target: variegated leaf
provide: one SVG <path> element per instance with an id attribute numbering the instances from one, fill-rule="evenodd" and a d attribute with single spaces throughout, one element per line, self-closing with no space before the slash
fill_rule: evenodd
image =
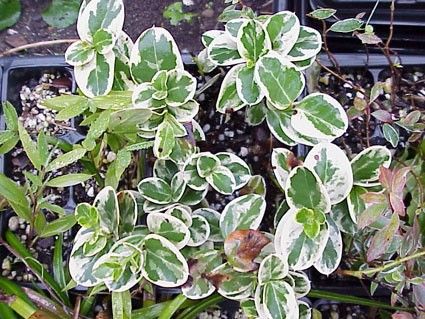
<path id="1" fill-rule="evenodd" d="M 155 137 L 153 149 L 155 156 L 160 159 L 165 159 L 169 157 L 172 152 L 175 144 L 175 137 L 174 131 L 172 126 L 171 126 L 169 121 L 164 120 L 158 127 Z"/>
<path id="2" fill-rule="evenodd" d="M 322 224 L 320 230 L 319 235 L 314 239 L 309 238 L 305 233 L 303 225 L 297 222 L 296 219 L 297 209 L 290 209 L 281 219 L 276 230 L 275 241 L 276 252 L 284 257 L 287 256 L 289 267 L 294 270 L 303 270 L 311 267 L 323 252 L 329 236 L 329 230 L 326 224 Z"/>
<path id="3" fill-rule="evenodd" d="M 200 153 L 196 163 L 199 176 L 204 178 L 207 176 L 212 174 L 220 165 L 220 159 L 215 155 L 208 152 L 204 152 L 206 153 Z"/>
<path id="4" fill-rule="evenodd" d="M 337 204 L 332 206 L 331 209 L 330 215 L 332 219 L 338 227 L 338 229 L 342 232 L 353 235 L 357 232 L 358 232 L 358 229 L 356 225 L 352 219 L 348 208 L 348 203 L 347 205 L 348 197 L 347 200 L 341 202 Z"/>
<path id="5" fill-rule="evenodd" d="M 235 190 L 239 189 L 246 185 L 249 180 L 251 176 L 251 171 L 248 165 L 239 157 L 234 154 L 226 152 L 221 152 L 216 154 L 220 161 L 221 161 L 221 165 L 229 169 L 232 173 L 235 179 L 236 183 Z"/>
<path id="6" fill-rule="evenodd" d="M 237 90 L 236 80 L 239 70 L 243 68 L 243 65 L 236 65 L 228 71 L 222 82 L 216 104 L 217 111 L 224 114 L 228 111 L 236 111 L 242 108 L 246 105 L 239 96 Z"/>
<path id="7" fill-rule="evenodd" d="M 173 114 L 177 121 L 183 123 L 189 122 L 193 121 L 193 119 L 198 113 L 199 109 L 199 105 L 197 101 L 193 100 L 190 100 L 184 104 L 177 107 L 168 108 L 168 111 L 172 114 Z"/>
<path id="8" fill-rule="evenodd" d="M 184 177 L 184 173 L 182 172 L 178 172 L 172 179 L 170 184 L 172 192 L 172 201 L 174 202 L 178 202 L 183 195 L 187 185 L 186 181 Z"/>
<path id="9" fill-rule="evenodd" d="M 178 249 L 182 249 L 189 242 L 190 236 L 189 230 L 187 226 L 180 220 L 170 215 L 162 213 L 149 213 L 147 217 L 146 224 L 148 227 L 150 232 L 161 236 L 165 238 L 174 244 Z"/>
<path id="10" fill-rule="evenodd" d="M 238 19 L 233 19 L 227 22 L 225 26 L 225 31 L 233 37 L 236 42 L 238 36 L 238 32 L 242 25 L 249 20 L 244 18 L 236 18 Z"/>
<path id="11" fill-rule="evenodd" d="M 124 22 L 124 5 L 122 0 L 92 0 L 81 8 L 77 24 L 78 35 L 82 40 L 89 41 L 93 40 L 93 37 L 96 32 L 101 29 L 105 29 L 114 34 L 118 34 L 122 30 Z"/>
<path id="12" fill-rule="evenodd" d="M 254 67 L 249 67 L 245 65 L 239 69 L 236 79 L 236 87 L 239 98 L 247 105 L 254 105 L 259 103 L 264 97 L 264 93 L 260 88 L 255 81 L 254 77 L 255 71 Z"/>
<path id="13" fill-rule="evenodd" d="M 300 163 L 294 154 L 290 150 L 283 148 L 274 148 L 271 157 L 271 163 L 275 177 L 283 191 L 286 187 L 287 180 L 292 169 L 300 164 Z"/>
<path id="14" fill-rule="evenodd" d="M 203 43 L 204 47 L 208 47 L 214 39 L 223 34 L 224 34 L 224 31 L 220 30 L 211 30 L 204 32 L 201 37 L 202 45 Z"/>
<path id="15" fill-rule="evenodd" d="M 233 200 L 228 204 L 227 204 L 222 213 L 220 219 L 220 228 L 224 239 L 232 232 L 236 230 L 257 229 L 260 225 L 265 212 L 266 204 L 265 200 L 262 196 L 255 194 L 249 194 L 237 198 Z"/>
<path id="16" fill-rule="evenodd" d="M 183 64 L 179 50 L 171 34 L 165 29 L 158 27 L 152 27 L 142 33 L 136 42 L 131 53 L 130 59 L 131 71 L 134 80 L 139 83 L 150 82 L 156 73 L 161 70 L 184 69 Z"/>
<path id="17" fill-rule="evenodd" d="M 270 53 L 260 58 L 255 67 L 255 79 L 269 102 L 275 107 L 281 110 L 288 108 L 299 97 L 303 90 L 305 85 L 305 79 L 301 72 L 297 70 L 295 65 L 280 56 L 274 52 L 270 52 Z"/>
<path id="18" fill-rule="evenodd" d="M 267 318 L 275 319 L 288 318 L 298 318 L 299 312 L 296 296 L 292 288 L 289 284 L 284 281 L 272 281 L 265 284 L 263 288 L 262 298 L 264 307 L 264 311 L 267 315 Z"/>
<path id="19" fill-rule="evenodd" d="M 285 189 L 286 199 L 290 208 L 300 209 L 307 208 L 325 213 L 330 212 L 330 200 L 326 190 L 315 172 L 305 167 L 298 166 L 291 171 L 288 177 Z"/>
<path id="20" fill-rule="evenodd" d="M 163 287 L 179 287 L 187 281 L 189 274 L 189 267 L 184 257 L 172 243 L 166 239 L 160 236 L 154 234 L 150 234 L 144 238 L 144 246 L 145 258 L 142 272 L 144 278 L 157 285 Z"/>
<path id="21" fill-rule="evenodd" d="M 289 271 L 288 277 L 290 277 L 293 284 L 292 288 L 293 287 L 295 294 L 297 298 L 301 298 L 307 296 L 311 289 L 311 284 L 310 280 L 306 274 L 302 271 Z"/>
<path id="22" fill-rule="evenodd" d="M 303 100 L 297 103 L 295 109 L 297 113 L 291 117 L 291 124 L 294 129 L 304 135 L 311 137 L 330 141 L 344 134 L 348 126 L 348 119 L 346 114 L 340 103 L 329 95 L 318 93 L 313 93 L 304 98 Z"/>
<path id="23" fill-rule="evenodd" d="M 297 41 L 300 30 L 300 23 L 298 18 L 293 12 L 287 11 L 281 11 L 269 17 L 265 23 L 265 27 L 270 38 L 272 44 L 272 48 L 280 53 L 280 54 L 285 55 L 289 52 Z"/>
<path id="24" fill-rule="evenodd" d="M 208 55 L 208 50 L 209 49 L 205 48 L 195 57 L 197 58 L 194 59 L 200 73 L 201 74 L 209 73 L 216 69 L 217 65 L 213 63 L 209 56 Z"/>
<path id="25" fill-rule="evenodd" d="M 302 301 L 298 301 L 299 315 L 299 319 L 311 319 L 312 317 L 312 310 L 311 308 L 306 302 Z"/>
<path id="26" fill-rule="evenodd" d="M 131 191 L 125 190 L 127 191 L 122 191 L 117 194 L 118 206 L 120 217 L 118 234 L 122 235 L 123 234 L 130 234 L 133 230 L 136 224 L 139 213 L 138 209 L 137 196 L 141 196 L 137 192 Z"/>
<path id="27" fill-rule="evenodd" d="M 75 66 L 74 71 L 75 75 L 75 79 L 80 90 L 88 97 L 92 98 L 98 96 L 107 95 L 111 90 L 113 85 L 115 61 L 115 55 L 112 51 L 104 55 L 96 53 L 93 59 L 83 65 Z"/>
<path id="28" fill-rule="evenodd" d="M 97 208 L 99 215 L 100 226 L 102 230 L 106 233 L 113 234 L 118 234 L 118 226 L 120 222 L 120 216 L 118 200 L 115 191 L 112 187 L 107 186 L 100 191 L 96 197 L 93 205 Z"/>
<path id="29" fill-rule="evenodd" d="M 157 204 L 166 204 L 170 202 L 172 198 L 172 190 L 169 184 L 163 180 L 155 177 L 146 178 L 141 181 L 138 185 L 138 189 L 142 196 L 147 200 Z"/>
<path id="30" fill-rule="evenodd" d="M 85 64 L 91 61 L 95 56 L 96 52 L 90 43 L 81 40 L 75 42 L 69 46 L 65 53 L 65 59 L 67 63 L 73 66 L 80 66 Z"/>
<path id="31" fill-rule="evenodd" d="M 281 255 L 272 254 L 263 259 L 260 265 L 258 272 L 258 280 L 260 285 L 263 285 L 269 282 L 277 280 L 278 281 L 286 277 L 288 273 L 288 269 L 289 267 L 287 261 Z"/>
<path id="32" fill-rule="evenodd" d="M 132 80 L 130 66 L 130 55 L 134 44 L 130 37 L 124 31 L 118 32 L 116 43 L 113 49 L 116 56 L 114 74 L 115 72 L 115 78 L 114 83 L 113 90 L 123 91 L 128 90 L 133 90 L 135 86 Z"/>
<path id="33" fill-rule="evenodd" d="M 197 159 L 200 155 L 201 154 L 197 154 L 188 159 L 184 166 L 183 170 L 185 175 L 184 175 L 188 186 L 194 190 L 198 191 L 202 191 L 206 189 L 208 186 L 208 182 L 198 174 L 197 164 Z"/>
<path id="34" fill-rule="evenodd" d="M 335 271 L 338 267 L 340 263 L 342 257 L 342 253 L 343 245 L 341 233 L 338 228 L 328 214 L 327 218 L 327 222 L 329 230 L 329 237 L 326 244 L 325 248 L 323 251 L 322 255 L 318 258 L 314 264 L 314 267 L 321 273 L 325 275 L 329 275 Z"/>
<path id="35" fill-rule="evenodd" d="M 110 31 L 106 29 L 98 29 L 93 36 L 93 46 L 97 53 L 102 54 L 106 54 L 112 51 L 114 47 L 116 42 L 116 38 L 115 34 Z"/>
<path id="36" fill-rule="evenodd" d="M 237 45 L 236 41 L 227 33 L 223 33 L 212 40 L 208 47 L 208 55 L 211 61 L 215 64 L 221 66 L 226 66 L 238 64 L 244 62 L 244 59 L 240 56 Z"/>
<path id="37" fill-rule="evenodd" d="M 336 204 L 344 200 L 348 195 L 353 185 L 353 176 L 350 163 L 346 155 L 340 148 L 333 144 L 329 143 L 320 143 L 314 147 L 308 154 L 304 162 L 304 166 L 316 172 L 323 184 L 329 196 L 331 204 Z"/>
<path id="38" fill-rule="evenodd" d="M 288 130 L 285 128 L 290 127 L 291 112 L 287 111 L 281 111 L 275 108 L 271 109 L 267 109 L 266 118 L 267 123 L 270 130 L 274 137 L 284 144 L 290 146 L 295 146 L 297 143 L 292 139 L 288 135 Z"/>
<path id="39" fill-rule="evenodd" d="M 172 216 L 178 219 L 184 223 L 189 228 L 192 224 L 192 217 L 191 215 L 192 211 L 190 207 L 185 205 L 176 204 L 176 205 L 169 208 L 164 213 Z"/>
<path id="40" fill-rule="evenodd" d="M 253 66 L 256 61 L 269 50 L 271 49 L 271 43 L 268 35 L 261 23 L 255 20 L 246 20 L 239 28 L 237 36 L 237 48 L 240 56 L 246 60 L 249 66 Z"/>
<path id="41" fill-rule="evenodd" d="M 233 193 L 236 189 L 236 181 L 234 176 L 232 172 L 227 167 L 220 165 L 209 175 L 205 177 L 208 183 L 218 192 L 222 194 L 229 195 Z"/>
<path id="42" fill-rule="evenodd" d="M 302 61 L 311 58 L 319 53 L 321 49 L 322 45 L 322 39 L 320 33 L 316 30 L 312 28 L 301 25 L 299 34 L 297 39 L 295 43 L 291 49 L 288 53 L 289 60 L 294 61 Z"/>
<path id="43" fill-rule="evenodd" d="M 350 216 L 353 222 L 357 224 L 357 220 L 361 213 L 365 211 L 366 207 L 366 204 L 363 199 L 362 196 L 368 192 L 365 188 L 358 186 L 354 186 L 351 191 L 348 197 L 347 198 L 347 203 Z"/>
<path id="44" fill-rule="evenodd" d="M 384 146 L 371 146 L 361 152 L 352 159 L 351 164 L 352 169 L 353 173 L 354 183 L 356 185 L 367 187 L 372 186 L 379 185 L 378 179 L 379 175 L 379 168 L 382 166 L 387 168 L 390 166 L 392 158 L 391 152 Z"/>
<path id="45" fill-rule="evenodd" d="M 220 228 L 220 213 L 212 209 L 208 208 L 200 208 L 192 212 L 194 216 L 198 215 L 204 217 L 207 221 L 209 225 L 210 230 L 210 234 L 208 238 L 208 240 L 215 242 L 223 242 L 224 240 L 221 233 Z"/>
<path id="46" fill-rule="evenodd" d="M 157 100 L 153 98 L 153 94 L 156 92 L 154 88 L 151 83 L 143 83 L 134 88 L 132 95 L 132 102 L 135 107 L 148 108 L 152 110 L 155 110 L 166 107 L 165 101 L 161 100 Z"/>
<path id="47" fill-rule="evenodd" d="M 191 280 L 182 287 L 182 292 L 187 298 L 196 300 L 205 298 L 210 295 L 215 291 L 214 285 L 204 277 L 205 274 L 210 272 L 214 269 L 218 267 L 222 264 L 222 259 L 221 255 L 219 251 L 211 250 L 206 251 L 200 251 L 195 254 L 191 256 L 190 275 Z"/>
<path id="48" fill-rule="evenodd" d="M 267 111 L 263 101 L 255 105 L 249 106 L 248 106 L 245 113 L 246 115 L 246 122 L 251 126 L 255 126 L 259 125 L 263 122 L 266 117 L 266 113 Z"/>
<path id="49" fill-rule="evenodd" d="M 166 83 L 167 91 L 166 102 L 168 106 L 177 107 L 183 105 L 193 98 L 195 94 L 197 83 L 196 79 L 192 75 L 186 71 L 182 70 L 174 69 L 175 70 L 168 71 L 167 74 L 168 75 Z"/>
<path id="50" fill-rule="evenodd" d="M 192 218 L 192 223 L 190 227 L 189 226 L 190 237 L 188 242 L 187 245 L 191 247 L 197 247 L 205 243 L 208 239 L 210 235 L 210 229 L 208 221 L 203 216 L 199 215 L 193 215 Z"/>

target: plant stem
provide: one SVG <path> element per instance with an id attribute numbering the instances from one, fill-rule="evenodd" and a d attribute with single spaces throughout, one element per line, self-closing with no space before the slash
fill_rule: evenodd
<path id="1" fill-rule="evenodd" d="M 423 250 L 412 255 L 408 256 L 398 259 L 379 267 L 370 269 L 355 271 L 344 270 L 340 272 L 341 274 L 355 277 L 360 278 L 364 276 L 369 276 L 379 272 L 384 271 L 398 265 L 413 259 L 415 259 L 425 255 L 425 250 Z"/>
<path id="2" fill-rule="evenodd" d="M 159 319 L 168 319 L 172 318 L 173 315 L 187 299 L 183 294 L 179 294 L 178 296 L 174 298 L 171 302 L 164 310 L 158 318 Z"/>
<path id="3" fill-rule="evenodd" d="M 56 40 L 44 41 L 28 44 L 11 49 L 6 51 L 2 53 L 0 53 L 0 57 L 13 54 L 19 52 L 23 50 L 34 48 L 61 44 L 72 43 L 73 43 L 79 40 L 77 39 L 63 39 L 59 40 Z"/>
<path id="4" fill-rule="evenodd" d="M 340 294 L 336 293 L 312 289 L 308 294 L 309 297 L 329 300 L 336 301 L 358 305 L 391 310 L 395 310 L 410 311 L 415 309 L 408 308 L 392 306 L 382 302 L 367 299 L 348 295 L 344 294 Z"/>

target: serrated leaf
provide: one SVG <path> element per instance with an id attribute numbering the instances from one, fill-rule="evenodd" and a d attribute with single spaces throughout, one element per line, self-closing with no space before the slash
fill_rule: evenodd
<path id="1" fill-rule="evenodd" d="M 228 204 L 227 204 L 222 213 L 220 219 L 220 228 L 224 239 L 232 232 L 236 230 L 257 229 L 260 225 L 265 212 L 266 204 L 265 200 L 262 196 L 255 194 L 249 194 L 237 198 L 233 200 Z"/>

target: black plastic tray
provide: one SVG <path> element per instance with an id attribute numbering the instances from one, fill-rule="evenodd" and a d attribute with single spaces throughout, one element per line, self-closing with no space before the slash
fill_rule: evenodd
<path id="1" fill-rule="evenodd" d="M 394 21 L 394 31 L 390 47 L 400 52 L 405 52 L 416 54 L 419 52 L 425 52 L 425 39 L 422 35 L 423 27 L 425 24 L 423 17 L 425 14 L 425 1 L 405 0 L 407 1 L 396 1 L 396 7 Z M 308 17 L 307 14 L 316 9 L 322 7 L 328 7 L 337 9 L 337 15 L 339 19 L 354 18 L 358 13 L 365 12 L 366 14 L 364 19 L 367 20 L 376 0 L 359 0 L 355 1 L 339 0 L 286 0 L 286 9 L 294 11 L 300 19 L 301 24 L 312 27 L 318 30 L 322 30 L 322 26 L 321 22 Z M 346 34 L 340 33 L 328 32 L 328 44 L 331 50 L 335 52 L 358 52 L 365 49 L 358 38 L 352 38 L 351 33 Z M 384 40 L 388 37 L 389 33 L 390 15 L 390 0 L 382 0 L 379 5 L 372 18 L 370 23 L 375 27 L 375 33 Z M 329 19 L 328 26 L 337 20 Z"/>

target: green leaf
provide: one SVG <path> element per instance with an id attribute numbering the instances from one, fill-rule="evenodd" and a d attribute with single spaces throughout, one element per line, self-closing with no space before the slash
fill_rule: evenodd
<path id="1" fill-rule="evenodd" d="M 66 153 L 59 156 L 47 165 L 46 170 L 48 172 L 52 171 L 56 171 L 73 163 L 77 161 L 83 157 L 86 154 L 87 150 L 82 148 L 78 148 Z"/>
<path id="2" fill-rule="evenodd" d="M 77 21 L 80 5 L 81 0 L 53 0 L 49 6 L 42 12 L 42 17 L 45 22 L 51 26 L 57 28 L 64 28 L 68 27 L 72 25 Z"/>
<path id="3" fill-rule="evenodd" d="M 220 160 L 217 156 L 212 154 L 208 152 L 209 153 L 200 153 L 200 155 L 197 159 L 196 166 L 197 164 L 197 169 L 199 176 L 204 178 L 207 176 L 211 175 L 220 165 Z"/>
<path id="4" fill-rule="evenodd" d="M 260 58 L 255 67 L 255 79 L 269 102 L 277 108 L 282 110 L 288 108 L 300 95 L 304 89 L 305 81 L 303 75 L 296 68 L 293 64 L 285 60 L 275 53 L 269 53 L 269 54 Z"/>
<path id="5" fill-rule="evenodd" d="M 387 123 L 384 123 L 382 129 L 384 137 L 387 141 L 391 143 L 391 144 L 394 148 L 397 147 L 397 146 L 399 142 L 399 132 L 391 125 Z"/>
<path id="6" fill-rule="evenodd" d="M 296 221 L 304 226 L 304 232 L 309 238 L 314 239 L 319 235 L 321 226 L 325 223 L 326 219 L 325 215 L 319 211 L 307 208 L 301 208 L 296 215 Z"/>
<path id="7" fill-rule="evenodd" d="M 16 145 L 20 140 L 18 133 L 17 132 L 13 134 L 12 135 L 12 136 L 7 139 L 0 147 L 0 154 L 5 154 L 11 151 Z"/>
<path id="8" fill-rule="evenodd" d="M 175 245 L 177 249 L 181 249 L 186 246 L 189 241 L 190 237 L 189 229 L 182 221 L 177 218 L 167 214 L 161 213 L 149 213 L 147 217 L 146 224 L 148 227 L 150 232 L 158 235 L 168 240 Z"/>
<path id="9" fill-rule="evenodd" d="M 342 202 L 332 206 L 331 210 L 330 215 L 332 219 L 337 225 L 339 230 L 342 232 L 349 234 L 354 235 L 358 230 L 356 225 L 351 218 L 350 215 L 348 208 L 347 201 L 342 201 Z"/>
<path id="10" fill-rule="evenodd" d="M 164 18 L 169 20 L 171 25 L 176 26 L 183 22 L 191 23 L 192 19 L 198 14 L 190 12 L 185 12 L 183 9 L 183 3 L 179 1 L 178 1 L 169 5 L 165 8 L 163 12 L 163 16 Z"/>
<path id="11" fill-rule="evenodd" d="M 379 203 L 373 204 L 367 207 L 357 216 L 357 225 L 359 229 L 362 229 L 372 224 L 377 221 L 379 217 L 383 215 L 386 210 L 388 210 L 388 204 L 385 202 L 381 203 Z"/>
<path id="12" fill-rule="evenodd" d="M 39 235 L 40 237 L 45 238 L 57 235 L 65 232 L 72 228 L 75 224 L 76 222 L 75 215 L 71 214 L 59 218 L 51 222 L 47 223 L 43 229 L 43 230 Z"/>
<path id="13" fill-rule="evenodd" d="M 86 104 L 89 100 L 86 97 L 78 95 L 63 95 L 49 99 L 42 100 L 42 105 L 47 108 L 52 110 L 59 111 L 58 115 L 62 110 L 69 109 L 69 112 L 75 108 L 82 108 L 81 104 L 82 105 Z"/>
<path id="14" fill-rule="evenodd" d="M 208 47 L 215 38 L 225 33 L 221 30 L 208 30 L 202 34 L 201 39 L 202 44 L 206 47 Z"/>
<path id="15" fill-rule="evenodd" d="M 326 140 L 332 140 L 344 134 L 348 126 L 348 119 L 346 114 L 340 103 L 336 100 L 328 95 L 320 93 L 313 93 L 304 98 L 303 100 L 297 103 L 295 109 L 297 112 L 291 119 L 291 124 L 294 129 L 303 135 Z"/>
<path id="16" fill-rule="evenodd" d="M 366 205 L 363 199 L 362 200 L 362 195 L 367 193 L 367 190 L 365 188 L 358 186 L 353 186 L 352 190 L 347 198 L 347 203 L 350 216 L 353 222 L 357 224 L 357 220 L 360 214 L 366 209 Z"/>
<path id="17" fill-rule="evenodd" d="M 273 281 L 277 281 L 281 280 L 287 276 L 289 268 L 287 262 L 284 258 L 280 256 L 275 254 L 271 254 L 264 258 L 260 265 L 258 272 L 258 280 L 260 285 L 263 285 L 269 282 Z"/>
<path id="18" fill-rule="evenodd" d="M 192 75 L 186 71 L 182 70 L 175 69 L 167 72 L 167 76 L 168 75 L 166 84 L 167 88 L 166 104 L 175 107 L 182 105 L 186 103 L 194 97 L 196 89 L 197 83 L 196 79 Z"/>
<path id="19" fill-rule="evenodd" d="M 350 163 L 346 155 L 340 148 L 333 144 L 329 143 L 320 143 L 315 146 L 308 154 L 304 162 L 305 167 L 315 171 L 322 182 L 329 196 L 331 204 L 336 204 L 344 200 L 348 195 L 353 185 L 353 175 Z"/>
<path id="20" fill-rule="evenodd" d="M 105 54 L 112 51 L 113 48 L 115 44 L 116 39 L 113 33 L 105 29 L 98 29 L 93 36 L 93 46 L 98 54 Z"/>
<path id="21" fill-rule="evenodd" d="M 0 1 L 0 30 L 2 30 L 12 26 L 18 21 L 21 13 L 21 4 L 19 0 L 2 0 L 4 1 Z"/>
<path id="22" fill-rule="evenodd" d="M 366 187 L 376 185 L 380 183 L 377 182 L 379 175 L 379 169 L 382 165 L 387 168 L 390 166 L 392 157 L 391 153 L 388 149 L 383 146 L 373 146 L 364 150 L 357 155 L 352 159 L 351 163 L 353 174 L 354 184 L 357 185 Z"/>
<path id="23" fill-rule="evenodd" d="M 155 177 L 146 178 L 141 181 L 138 186 L 139 191 L 145 199 L 154 203 L 159 204 L 166 204 L 170 202 L 172 198 L 172 191 L 170 185 L 163 180 Z"/>
<path id="24" fill-rule="evenodd" d="M 77 30 L 79 35 L 82 40 L 91 40 L 95 33 L 100 29 L 105 29 L 115 34 L 122 30 L 124 22 L 124 5 L 122 0 L 91 0 L 90 2 L 86 2 L 82 8 L 77 23 Z"/>
<path id="25" fill-rule="evenodd" d="M 76 220 L 82 227 L 89 228 L 96 228 L 99 222 L 99 214 L 97 209 L 87 203 L 82 203 L 78 204 L 75 210 L 75 216 Z"/>
<path id="26" fill-rule="evenodd" d="M 119 216 L 119 208 L 118 203 L 117 196 L 113 188 L 108 186 L 102 189 L 95 198 L 93 206 L 97 208 L 99 214 L 100 226 L 101 229 L 108 234 L 118 234 Z"/>
<path id="27" fill-rule="evenodd" d="M 229 169 L 232 174 L 233 174 L 236 184 L 234 188 L 236 190 L 241 188 L 247 184 L 251 177 L 251 171 L 248 165 L 239 157 L 234 154 L 227 152 L 220 152 L 215 155 L 220 159 L 221 165 Z"/>
<path id="28" fill-rule="evenodd" d="M 228 204 L 227 204 L 222 213 L 220 219 L 220 227 L 223 238 L 226 238 L 232 231 L 238 230 L 257 229 L 260 225 L 265 212 L 266 204 L 265 200 L 262 196 L 255 194 L 249 194 L 237 198 L 233 200 Z"/>
<path id="29" fill-rule="evenodd" d="M 130 165 L 132 156 L 130 152 L 126 149 L 122 149 L 117 152 L 116 158 L 109 166 L 106 173 L 105 178 L 105 186 L 110 186 L 114 188 L 114 189 L 118 188 L 119 183 L 123 174 L 128 166 Z"/>
<path id="30" fill-rule="evenodd" d="M 164 120 L 158 127 L 155 137 L 154 147 L 153 148 L 154 154 L 157 158 L 162 159 L 168 158 L 172 152 L 175 144 L 175 136 L 173 128 L 167 120 Z"/>
<path id="31" fill-rule="evenodd" d="M 290 61 L 303 61 L 307 59 L 311 58 L 315 56 L 321 51 L 322 41 L 320 33 L 316 30 L 312 28 L 301 25 L 299 34 L 295 44 L 288 53 L 288 57 Z"/>
<path id="32" fill-rule="evenodd" d="M 236 41 L 228 33 L 224 33 L 216 37 L 215 37 L 208 47 L 208 51 L 207 49 L 209 59 L 215 64 L 221 66 L 226 66 L 238 64 L 244 62 L 244 59 L 240 55 Z"/>
<path id="33" fill-rule="evenodd" d="M 300 271 L 289 271 L 289 272 L 288 276 L 284 279 L 292 279 L 287 281 L 287 282 L 291 284 L 293 288 L 297 298 L 301 298 L 306 296 L 310 291 L 311 287 L 310 279 L 309 278 L 304 272 Z"/>
<path id="34" fill-rule="evenodd" d="M 18 115 L 15 108 L 10 102 L 7 101 L 2 103 L 3 111 L 7 128 L 8 130 L 13 131 L 18 131 Z"/>
<path id="35" fill-rule="evenodd" d="M 75 174 L 69 174 L 53 178 L 46 183 L 46 186 L 59 188 L 57 187 L 67 187 L 80 184 L 88 180 L 93 176 L 89 174 L 77 173 L 73 173 Z"/>
<path id="36" fill-rule="evenodd" d="M 48 144 L 46 139 L 46 135 L 45 135 L 43 130 L 41 130 L 38 135 L 37 142 L 37 146 L 40 158 L 43 163 L 44 167 L 47 163 L 49 158 L 50 152 L 48 148 Z"/>
<path id="37" fill-rule="evenodd" d="M 253 292 L 254 284 L 257 280 L 256 275 L 251 272 L 246 272 L 244 273 L 236 271 L 229 263 L 225 263 L 220 266 L 216 268 L 208 274 L 208 277 L 214 278 L 215 277 L 220 279 L 215 283 L 219 294 L 229 299 L 239 300 L 246 299 Z"/>
<path id="38" fill-rule="evenodd" d="M 186 282 L 188 278 L 189 272 L 188 264 L 183 256 L 171 242 L 160 236 L 153 234 L 149 234 L 144 240 L 145 262 L 142 271 L 143 277 L 155 284 L 164 287 L 176 287 L 180 286 Z"/>
<path id="39" fill-rule="evenodd" d="M 319 8 L 321 9 L 317 9 L 309 13 L 308 16 L 309 16 L 315 19 L 321 20 L 325 20 L 333 16 L 336 12 L 336 10 L 335 9 L 327 8 Z"/>
<path id="40" fill-rule="evenodd" d="M 236 111 L 244 107 L 246 105 L 239 96 L 237 89 L 236 80 L 239 70 L 243 68 L 243 65 L 236 65 L 228 71 L 221 85 L 219 93 L 216 104 L 217 111 L 224 114 L 228 111 Z"/>
<path id="41" fill-rule="evenodd" d="M 260 88 L 255 81 L 254 77 L 255 73 L 255 69 L 253 67 L 249 68 L 246 65 L 237 71 L 236 84 L 237 92 L 239 97 L 245 104 L 250 105 L 254 105 L 259 103 L 263 99 L 264 95 Z"/>
<path id="42" fill-rule="evenodd" d="M 144 141 L 146 142 L 135 143 L 137 144 L 132 144 L 126 147 L 126 150 L 130 152 L 133 151 L 145 150 L 150 148 L 153 147 L 154 143 L 154 141 Z"/>
<path id="43" fill-rule="evenodd" d="M 139 203 L 142 199 L 140 194 L 135 191 L 129 191 L 125 190 L 118 193 L 117 196 L 119 208 L 120 215 L 119 228 L 119 235 L 126 234 L 131 234 L 136 224 L 137 220 L 139 216 L 139 210 L 142 210 L 141 207 L 139 209 Z"/>
<path id="44" fill-rule="evenodd" d="M 16 132 L 10 130 L 0 131 L 0 145 L 3 144 L 4 144 L 11 140 L 16 136 Z"/>
<path id="45" fill-rule="evenodd" d="M 280 111 L 274 108 L 270 108 L 266 110 L 266 120 L 269 128 L 274 137 L 278 139 L 278 140 L 286 145 L 290 146 L 294 146 L 297 144 L 293 139 L 288 136 L 288 132 L 287 128 L 290 127 L 291 111 Z"/>
<path id="46" fill-rule="evenodd" d="M 266 113 L 267 111 L 263 102 L 261 102 L 255 105 L 249 106 L 248 106 L 246 110 L 246 120 L 249 125 L 254 126 L 260 125 L 264 120 L 266 117 Z"/>
<path id="47" fill-rule="evenodd" d="M 82 143 L 83 147 L 87 149 L 89 151 L 93 150 L 96 146 L 96 139 L 100 137 L 107 129 L 109 125 L 110 118 L 111 112 L 109 111 L 102 111 L 97 119 L 91 124 L 85 140 Z"/>
<path id="48" fill-rule="evenodd" d="M 333 221 L 328 215 L 327 221 L 329 230 L 329 237 L 326 244 L 325 248 L 320 258 L 316 261 L 314 265 L 317 270 L 321 273 L 325 275 L 329 275 L 335 271 L 338 267 L 340 263 L 342 256 L 342 250 L 343 246 L 342 237 L 340 232 L 337 226 Z"/>
<path id="49" fill-rule="evenodd" d="M 44 163 L 43 162 L 38 151 L 36 143 L 32 140 L 30 136 L 21 123 L 19 121 L 18 126 L 19 136 L 23 147 L 26 154 L 30 160 L 31 162 L 37 170 L 40 170 Z"/>
<path id="50" fill-rule="evenodd" d="M 113 291 L 112 294 L 112 308 L 113 318 L 116 319 L 131 319 L 132 304 L 131 299 L 131 294 L 129 290 L 128 290 L 121 292 L 117 292 Z"/>
<path id="51" fill-rule="evenodd" d="M 295 167 L 293 166 L 298 166 L 299 162 L 295 155 L 287 149 L 283 148 L 274 148 L 272 154 L 271 159 L 271 163 L 273 170 L 275 176 L 278 183 L 283 191 L 286 187 L 286 185 L 289 175 L 290 171 Z"/>
<path id="52" fill-rule="evenodd" d="M 4 174 L 0 174 L 0 195 L 5 198 L 18 216 L 26 220 L 31 220 L 32 213 L 31 212 L 31 208 L 29 202 L 26 197 L 26 192 L 24 188 L 18 185 L 13 181 L 5 176 Z"/>
<path id="53" fill-rule="evenodd" d="M 290 208 L 298 208 L 296 209 L 308 208 L 326 213 L 330 211 L 330 202 L 329 197 L 324 187 L 316 173 L 305 167 L 298 166 L 290 172 L 286 185 L 285 191 L 287 202 Z"/>
<path id="54" fill-rule="evenodd" d="M 264 29 L 261 23 L 255 20 L 246 20 L 240 27 L 237 34 L 237 48 L 240 55 L 243 58 L 248 62 L 248 66 L 253 66 L 257 60 L 269 50 L 271 49 L 271 43 L 268 35 Z"/>
<path id="55" fill-rule="evenodd" d="M 188 242 L 187 245 L 191 247 L 196 247 L 200 246 L 205 243 L 208 239 L 210 235 L 210 229 L 208 221 L 203 216 L 199 215 L 193 215 L 192 218 L 192 223 L 190 227 L 189 226 L 190 237 Z"/>
<path id="56" fill-rule="evenodd" d="M 353 32 L 360 29 L 364 22 L 358 19 L 350 18 L 346 19 L 335 22 L 330 28 L 330 31 L 342 33 L 348 33 Z"/>
<path id="57" fill-rule="evenodd" d="M 139 130 L 138 126 L 142 124 L 147 122 L 150 118 L 152 114 L 151 110 L 139 107 L 134 107 L 130 108 L 121 110 L 111 113 L 109 121 L 108 130 L 116 134 L 129 134 L 138 132 Z"/>
<path id="58" fill-rule="evenodd" d="M 271 281 L 273 282 L 266 283 L 263 288 L 262 298 L 264 305 L 264 310 L 268 317 L 273 319 L 288 318 L 298 318 L 298 307 L 296 298 L 295 294 L 291 286 L 287 283 L 283 281 Z"/>
<path id="59" fill-rule="evenodd" d="M 183 63 L 177 46 L 171 34 L 165 29 L 157 27 L 152 27 L 142 33 L 136 42 L 131 53 L 130 59 L 131 71 L 134 80 L 139 83 L 150 82 L 158 70 L 162 70 L 183 69 Z"/>
<path id="60" fill-rule="evenodd" d="M 296 42 L 298 38 L 300 31 L 300 23 L 298 17 L 294 13 L 287 11 L 283 11 L 275 14 L 269 17 L 265 23 L 265 27 L 270 38 L 272 45 L 273 50 L 277 51 L 284 56 L 289 52 Z"/>

